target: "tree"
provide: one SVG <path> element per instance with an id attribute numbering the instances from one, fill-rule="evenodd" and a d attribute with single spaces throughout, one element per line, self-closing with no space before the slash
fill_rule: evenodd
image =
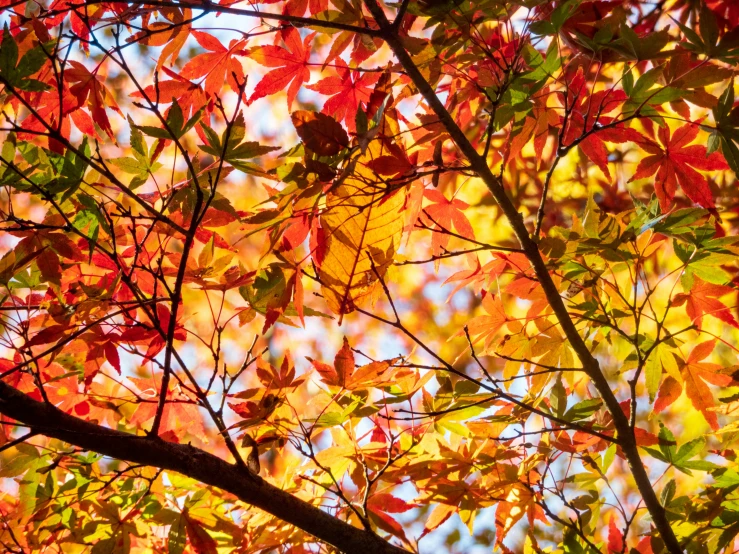
<path id="1" fill-rule="evenodd" d="M 739 107 L 733 88 L 739 53 L 739 9 L 734 1 L 440 0 L 341 0 L 54 2 L 1 0 L 0 89 L 3 110 L 0 176 L 2 213 L 0 399 L 0 540 L 6 552 L 378 552 L 463 551 L 479 545 L 505 552 L 734 552 L 739 545 L 737 298 L 739 279 Z"/>

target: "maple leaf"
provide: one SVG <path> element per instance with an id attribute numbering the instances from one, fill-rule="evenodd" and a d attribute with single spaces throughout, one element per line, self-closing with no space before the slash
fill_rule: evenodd
<path id="1" fill-rule="evenodd" d="M 732 381 L 732 376 L 719 373 L 724 367 L 713 363 L 700 362 L 712 352 L 717 342 L 713 340 L 698 344 L 690 353 L 681 372 L 684 378 L 686 394 L 696 409 L 700 410 L 713 430 L 719 429 L 716 413 L 710 409 L 715 405 L 712 393 L 704 381 L 719 386 L 728 386 Z"/>
<path id="2" fill-rule="evenodd" d="M 676 400 L 684 388 L 686 394 L 695 408 L 701 412 L 706 420 L 714 431 L 719 429 L 718 419 L 713 407 L 716 405 L 712 394 L 706 382 L 718 386 L 727 386 L 733 382 L 733 376 L 721 373 L 723 366 L 714 363 L 702 362 L 714 349 L 716 345 L 716 340 L 712 340 L 701 343 L 694 347 L 688 357 L 682 365 L 681 370 L 682 384 L 673 377 L 668 377 L 661 386 L 658 397 L 655 403 L 655 411 L 662 411 Z"/>
<path id="3" fill-rule="evenodd" d="M 532 489 L 520 483 L 515 483 L 507 488 L 505 500 L 498 503 L 495 514 L 496 538 L 496 545 L 502 545 L 502 542 L 513 526 L 523 517 L 527 516 L 529 524 L 533 527 L 535 520 L 547 522 L 543 509 L 536 502 L 536 496 Z"/>
<path id="4" fill-rule="evenodd" d="M 165 342 L 158 330 L 153 328 L 134 327 L 124 331 L 120 335 L 120 342 L 143 343 L 148 344 L 148 349 L 144 357 L 151 359 L 165 347 Z M 171 317 L 171 313 L 169 309 L 162 304 L 158 304 L 156 310 L 160 329 L 164 330 L 168 329 Z M 187 333 L 184 327 L 177 321 L 174 339 L 182 341 L 187 339 Z"/>
<path id="5" fill-rule="evenodd" d="M 345 179 L 343 183 L 326 196 L 326 209 L 319 221 L 326 234 L 326 253 L 320 267 L 320 279 L 324 296 L 332 312 L 342 315 L 349 313 L 370 300 L 381 278 L 385 275 L 399 247 L 404 223 L 399 215 L 405 202 L 405 190 L 401 189 L 386 195 L 384 186 L 378 186 L 376 174 L 367 167 L 366 163 L 382 154 L 382 148 L 377 140 L 358 160 L 355 173 Z"/>
<path id="6" fill-rule="evenodd" d="M 126 42 L 136 42 L 150 46 L 164 46 L 157 62 L 157 69 L 161 69 L 168 57 L 171 65 L 176 61 L 179 53 L 189 37 L 191 32 L 191 24 L 192 12 L 190 8 L 171 8 L 161 10 L 160 14 L 170 22 L 156 21 L 150 23 L 141 31 L 130 36 Z"/>
<path id="7" fill-rule="evenodd" d="M 434 256 L 441 255 L 448 246 L 451 236 L 448 232 L 454 230 L 463 237 L 475 240 L 474 231 L 469 221 L 463 212 L 469 207 L 467 203 L 456 198 L 449 200 L 439 191 L 435 189 L 426 189 L 423 193 L 425 198 L 433 202 L 423 209 L 431 221 L 432 228 L 436 231 L 432 236 L 432 252 Z M 436 260 L 437 270 L 440 260 Z"/>
<path id="8" fill-rule="evenodd" d="M 233 57 L 238 54 L 244 55 L 243 49 L 246 43 L 244 40 L 232 40 L 227 48 L 217 39 L 210 34 L 199 31 L 190 31 L 199 44 L 208 51 L 193 58 L 182 68 L 181 77 L 190 80 L 205 76 L 204 91 L 211 96 L 215 96 L 220 93 L 224 83 L 226 81 L 234 92 L 239 92 L 245 81 L 242 64 Z"/>
<path id="9" fill-rule="evenodd" d="M 334 386 L 344 387 L 354 371 L 355 365 L 353 352 L 346 337 L 344 337 L 342 347 L 336 354 L 333 367 L 321 362 L 309 359 L 321 376 L 321 380 L 329 385 Z"/>
<path id="10" fill-rule="evenodd" d="M 70 60 L 70 67 L 65 70 L 64 79 L 72 84 L 69 91 L 76 97 L 79 107 L 87 102 L 93 119 L 106 133 L 114 141 L 115 136 L 106 112 L 106 106 L 123 116 L 113 96 L 104 84 L 98 73 L 99 68 L 92 74 L 82 63 Z"/>
<path id="11" fill-rule="evenodd" d="M 86 403 L 87 396 L 79 391 L 79 381 L 77 375 L 67 376 L 65 369 L 56 363 L 52 363 L 43 368 L 43 375 L 46 382 L 44 388 L 49 402 L 61 410 L 70 413 L 75 413 L 78 415 L 83 415 L 77 407 L 80 403 Z"/>
<path id="12" fill-rule="evenodd" d="M 590 95 L 582 94 L 585 82 L 583 73 L 579 70 L 568 90 L 570 105 L 574 105 L 567 123 L 564 139 L 564 144 L 571 144 L 578 140 L 578 145 L 583 153 L 594 163 L 598 166 L 608 180 L 611 180 L 608 164 L 608 151 L 603 142 L 620 143 L 631 141 L 641 145 L 650 141 L 633 129 L 621 124 L 613 125 L 616 119 L 605 115 L 616 109 L 629 98 L 623 90 L 612 90 L 600 91 Z"/>
<path id="13" fill-rule="evenodd" d="M 136 91 L 130 95 L 134 98 L 147 98 L 151 103 L 159 102 L 165 104 L 169 103 L 175 100 L 181 109 L 184 117 L 189 118 L 202 108 L 209 110 L 208 105 L 208 100 L 202 87 L 181 76 L 181 75 L 163 66 L 162 71 L 172 79 L 157 82 L 156 88 L 153 84 L 140 91 Z"/>
<path id="14" fill-rule="evenodd" d="M 664 149 L 655 144 L 643 143 L 642 148 L 651 154 L 641 160 L 634 175 L 629 181 L 646 178 L 656 174 L 654 185 L 656 194 L 663 212 L 668 211 L 679 184 L 689 199 L 705 208 L 715 208 L 713 196 L 705 177 L 693 169 L 708 170 L 720 170 L 729 168 L 719 152 L 708 155 L 706 147 L 702 145 L 687 146 L 698 136 L 699 126 L 695 123 L 688 123 L 674 131 L 671 137 L 668 127 L 660 127 L 658 135 Z"/>
<path id="15" fill-rule="evenodd" d="M 619 529 L 613 516 L 610 517 L 608 529 L 608 546 L 609 554 L 621 554 L 624 550 L 624 538 L 622 533 Z"/>
<path id="16" fill-rule="evenodd" d="M 484 339 L 484 351 L 488 351 L 490 348 L 498 330 L 504 326 L 508 321 L 500 296 L 487 293 L 482 297 L 482 305 L 485 311 L 489 315 L 484 315 L 473 318 L 468 322 L 467 327 L 469 333 L 474 342 L 478 342 Z"/>
<path id="17" fill-rule="evenodd" d="M 345 387 L 350 390 L 366 389 L 378 386 L 382 383 L 387 382 L 390 378 L 388 370 L 398 362 L 401 358 L 396 358 L 391 360 L 375 361 L 355 369 L 348 381 L 346 383 Z"/>
<path id="18" fill-rule="evenodd" d="M 286 350 L 284 358 L 279 370 L 272 365 L 264 361 L 262 357 L 257 357 L 257 375 L 263 384 L 268 388 L 282 389 L 291 387 L 295 388 L 304 382 L 304 378 L 296 379 L 295 368 L 290 355 L 290 351 Z"/>
<path id="19" fill-rule="evenodd" d="M 682 385 L 680 381 L 670 376 L 668 376 L 660 385 L 658 394 L 654 404 L 654 411 L 657 413 L 661 412 L 668 407 L 679 398 L 682 392 Z"/>
<path id="20" fill-rule="evenodd" d="M 680 379 L 679 367 L 672 352 L 665 343 L 659 343 L 653 349 L 644 365 L 645 378 L 650 398 L 653 401 L 655 393 L 658 391 L 662 379 L 663 371 L 674 378 Z"/>
<path id="21" fill-rule="evenodd" d="M 407 542 L 407 539 L 402 527 L 396 520 L 388 515 L 388 513 L 403 513 L 418 506 L 410 503 L 386 493 L 378 493 L 369 498 L 367 505 L 370 512 L 370 516 L 380 528 L 398 537 Z"/>
<path id="22" fill-rule="evenodd" d="M 350 131 L 356 131 L 356 124 L 355 120 L 358 108 L 362 102 L 368 103 L 373 90 L 372 86 L 380 79 L 380 73 L 376 72 L 363 73 L 349 68 L 341 59 L 337 60 L 336 75 L 328 77 L 305 87 L 331 97 L 325 102 L 322 113 L 329 114 L 338 121 L 344 121 Z"/>
<path id="23" fill-rule="evenodd" d="M 199 439 L 206 436 L 201 416 L 196 403 L 192 401 L 170 382 L 169 389 L 166 393 L 166 402 L 163 411 L 161 425 L 159 429 L 160 436 L 166 436 L 170 440 L 179 441 L 188 434 Z M 129 424 L 138 427 L 151 420 L 156 416 L 159 395 L 161 394 L 161 377 L 141 378 L 129 377 L 139 391 L 139 397 L 146 401 L 139 402 L 133 414 L 129 420 Z"/>
<path id="24" fill-rule="evenodd" d="M 186 532 L 191 545 L 197 554 L 218 554 L 217 543 L 206 530 L 201 522 L 194 518 L 184 511 L 181 517 L 185 520 Z"/>
<path id="25" fill-rule="evenodd" d="M 100 138 L 95 128 L 95 124 L 90 114 L 81 107 L 76 96 L 70 92 L 69 84 L 65 81 L 62 85 L 61 90 L 51 89 L 36 96 L 35 107 L 35 113 L 31 113 L 25 117 L 22 123 L 22 130 L 18 136 L 23 139 L 29 139 L 37 133 L 42 133 L 46 130 L 44 122 L 54 125 L 59 125 L 62 136 L 69 139 L 71 130 L 70 120 L 85 135 L 98 139 Z M 61 154 L 64 150 L 57 140 L 50 136 L 49 141 L 50 149 Z"/>
<path id="26" fill-rule="evenodd" d="M 534 149 L 537 158 L 540 162 L 550 128 L 556 127 L 560 122 L 560 118 L 556 110 L 547 106 L 547 101 L 549 94 L 549 87 L 544 87 L 533 99 L 533 105 L 531 115 L 527 115 L 522 122 L 513 125 L 509 135 L 509 140 L 506 144 L 507 148 L 505 156 L 506 160 L 513 159 L 518 155 L 529 140 L 534 137 Z"/>
<path id="27" fill-rule="evenodd" d="M 438 503 L 428 516 L 422 533 L 418 539 L 422 538 L 430 532 L 437 528 L 450 518 L 450 516 L 458 511 L 458 506 L 454 505 Z"/>
<path id="28" fill-rule="evenodd" d="M 349 144 L 348 134 L 334 118 L 323 114 L 299 109 L 291 114 L 292 121 L 299 136 L 307 148 L 321 156 L 331 156 L 337 154 Z"/>
<path id="29" fill-rule="evenodd" d="M 739 328 L 739 324 L 730 311 L 728 307 L 719 300 L 723 296 L 736 291 L 733 287 L 705 282 L 698 277 L 694 276 L 694 283 L 689 293 L 677 294 L 672 302 L 672 306 L 680 306 L 686 303 L 686 312 L 697 327 L 701 328 L 704 315 L 710 315 L 734 327 Z"/>
<path id="30" fill-rule="evenodd" d="M 252 59 L 264 66 L 277 68 L 268 72 L 257 85 L 249 99 L 249 103 L 266 96 L 283 90 L 287 91 L 287 99 L 288 109 L 290 109 L 302 84 L 310 79 L 310 71 L 308 67 L 308 62 L 311 51 L 310 47 L 315 33 L 308 35 L 301 44 L 299 32 L 291 26 L 281 35 L 287 48 L 269 45 L 265 46 L 260 46 L 250 50 L 249 55 Z"/>
<path id="31" fill-rule="evenodd" d="M 343 346 L 337 354 L 335 358 L 333 367 L 319 361 L 308 358 L 318 372 L 323 382 L 331 386 L 343 387 L 349 390 L 366 389 L 384 382 L 389 378 L 387 374 L 388 370 L 401 359 L 397 358 L 391 360 L 375 361 L 355 369 L 354 355 L 345 336 Z"/>

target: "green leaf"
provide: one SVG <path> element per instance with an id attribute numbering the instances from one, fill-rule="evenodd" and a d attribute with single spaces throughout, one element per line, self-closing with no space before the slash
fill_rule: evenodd
<path id="1" fill-rule="evenodd" d="M 19 50 L 14 38 L 10 32 L 6 23 L 4 27 L 2 43 L 0 43 L 0 76 L 16 89 L 32 92 L 45 90 L 49 86 L 35 79 L 30 79 L 29 76 L 39 71 L 49 57 L 40 45 L 28 50 L 18 62 Z"/>
<path id="2" fill-rule="evenodd" d="M 186 524 L 185 518 L 180 515 L 171 526 L 168 536 L 168 554 L 182 554 L 187 543 Z"/>
<path id="3" fill-rule="evenodd" d="M 739 473 L 732 469 L 728 469 L 718 476 L 714 475 L 715 485 L 720 488 L 724 488 L 733 487 L 739 485 Z"/>
<path id="4" fill-rule="evenodd" d="M 674 459 L 674 464 L 678 466 L 681 462 L 685 462 L 701 452 L 705 445 L 705 440 L 702 436 L 683 444 L 678 450 Z"/>
<path id="5" fill-rule="evenodd" d="M 559 5 L 550 15 L 549 19 L 556 32 L 559 32 L 564 24 L 573 14 L 582 2 L 582 0 L 567 0 Z"/>
<path id="6" fill-rule="evenodd" d="M 3 38 L 0 44 L 0 75 L 10 82 L 12 84 L 14 79 L 16 66 L 18 61 L 18 48 L 16 43 L 9 30 L 7 22 L 6 21 L 3 31 Z"/>
<path id="7" fill-rule="evenodd" d="M 656 58 L 661 53 L 663 48 L 667 45 L 670 39 L 669 33 L 666 29 L 659 31 L 653 32 L 641 37 L 636 34 L 629 25 L 622 23 L 620 27 L 620 37 L 617 39 L 607 44 L 608 47 L 625 54 L 630 58 L 636 60 L 647 60 Z"/>
<path id="8" fill-rule="evenodd" d="M 602 404 L 602 400 L 598 398 L 591 399 L 587 399 L 577 403 L 564 414 L 563 419 L 570 422 L 583 420 L 588 418 L 601 408 Z"/>
<path id="9" fill-rule="evenodd" d="M 173 136 L 173 133 L 171 133 L 167 130 L 162 128 L 150 126 L 138 126 L 137 124 L 136 128 L 145 134 L 152 137 L 167 140 L 172 140 Z"/>
<path id="10" fill-rule="evenodd" d="M 718 41 L 719 31 L 715 15 L 711 9 L 704 3 L 702 3 L 700 12 L 699 27 L 701 36 L 705 45 L 706 45 L 708 55 L 712 52 Z"/>
<path id="11" fill-rule="evenodd" d="M 674 356 L 670 348 L 664 343 L 660 343 L 653 349 L 644 365 L 645 378 L 650 401 L 653 402 L 662 380 L 663 369 L 671 376 L 679 381 L 681 379 L 678 366 Z"/>
<path id="12" fill-rule="evenodd" d="M 664 507 L 668 506 L 674 497 L 676 490 L 676 483 L 674 479 L 671 479 L 667 484 L 662 491 L 661 496 L 661 503 Z"/>
<path id="13" fill-rule="evenodd" d="M 148 135 L 159 139 L 168 140 L 179 139 L 192 128 L 202 117 L 205 108 L 200 109 L 186 122 L 184 122 L 184 116 L 182 110 L 174 97 L 166 119 L 167 128 L 162 128 L 150 126 L 141 126 L 135 125 L 135 128 Z"/>
<path id="14" fill-rule="evenodd" d="M 200 149 L 218 159 L 223 159 L 237 169 L 249 173 L 263 174 L 263 170 L 255 165 L 245 163 L 244 160 L 255 158 L 279 149 L 278 147 L 265 146 L 253 141 L 241 142 L 245 135 L 245 121 L 241 112 L 229 127 L 223 133 L 222 137 L 218 137 L 213 129 L 203 124 L 202 127 L 208 139 L 209 145 L 199 145 Z"/>
<path id="15" fill-rule="evenodd" d="M 147 168 L 145 163 L 141 160 L 129 157 L 123 158 L 114 158 L 107 161 L 127 173 L 140 176 L 144 176 L 147 175 Z"/>
<path id="16" fill-rule="evenodd" d="M 553 35 L 557 34 L 558 30 L 550 21 L 544 20 L 540 20 L 534 22 L 530 25 L 529 30 L 532 34 L 542 36 Z"/>
<path id="17" fill-rule="evenodd" d="M 558 50 L 556 41 L 552 41 L 547 50 L 545 59 L 538 51 L 531 47 L 532 52 L 529 55 L 527 62 L 533 69 L 529 72 L 521 76 L 521 80 L 526 81 L 542 81 L 542 85 L 560 69 L 562 61 Z"/>
<path id="18" fill-rule="evenodd" d="M 567 405 L 567 397 L 565 388 L 562 382 L 561 375 L 558 374 L 557 379 L 550 392 L 550 403 L 557 417 L 562 418 L 565 412 Z"/>
<path id="19" fill-rule="evenodd" d="M 147 157 L 147 148 L 143 136 L 141 132 L 136 126 L 130 116 L 126 116 L 130 127 L 130 144 L 132 149 L 142 157 Z"/>
<path id="20" fill-rule="evenodd" d="M 698 34 L 689 27 L 678 21 L 673 18 L 673 21 L 677 24 L 684 36 L 688 39 L 689 43 L 688 46 L 692 46 L 691 50 L 701 53 L 707 53 L 707 49 L 708 50 Z"/>
<path id="21" fill-rule="evenodd" d="M 15 477 L 22 474 L 36 464 L 40 457 L 37 448 L 31 445 L 24 443 L 20 443 L 14 447 L 14 451 L 11 456 L 4 454 L 0 461 L 0 477 L 7 478 Z"/>
<path id="22" fill-rule="evenodd" d="M 168 126 L 175 134 L 179 138 L 178 132 L 183 128 L 184 120 L 183 112 L 176 99 L 172 97 L 172 104 L 167 114 L 166 122 Z"/>

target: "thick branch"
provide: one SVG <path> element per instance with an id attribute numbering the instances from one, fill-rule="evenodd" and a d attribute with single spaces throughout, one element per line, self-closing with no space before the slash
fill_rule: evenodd
<path id="1" fill-rule="evenodd" d="M 126 2 L 130 5 L 144 6 L 154 8 L 186 8 L 211 13 L 253 17 L 263 19 L 289 23 L 296 26 L 303 26 L 333 29 L 374 36 L 378 36 L 378 31 L 370 28 L 334 21 L 316 19 L 284 14 L 273 13 L 250 9 L 236 8 L 204 2 L 200 4 L 179 1 L 159 0 L 142 0 Z M 89 0 L 78 5 L 70 4 L 66 10 L 50 11 L 48 14 L 52 15 L 69 9 L 80 8 L 90 4 L 101 4 L 104 0 Z"/>
<path id="2" fill-rule="evenodd" d="M 170 443 L 157 439 L 134 435 L 103 427 L 66 414 L 52 405 L 37 401 L 0 380 L 0 414 L 29 426 L 31 431 L 64 441 L 78 447 L 118 459 L 177 472 L 235 495 L 244 502 L 259 508 L 297 527 L 346 553 L 382 554 L 402 554 L 406 551 L 387 542 L 373 533 L 355 527 L 303 501 L 249 473 L 246 468 L 241 468 L 193 446 Z"/>
<path id="3" fill-rule="evenodd" d="M 598 363 L 579 334 L 539 251 L 538 246 L 529 234 L 522 217 L 506 194 L 502 182 L 492 173 L 485 158 L 480 155 L 454 120 L 434 91 L 415 65 L 376 0 L 365 0 L 365 4 L 379 25 L 381 34 L 412 81 L 469 162 L 471 167 L 485 183 L 509 222 L 524 252 L 532 266 L 549 303 L 571 346 L 575 351 L 585 371 L 603 399 L 612 416 L 621 447 L 627 459 L 634 479 L 656 527 L 670 553 L 677 554 L 683 552 L 667 519 L 665 510 L 660 503 L 638 451 L 634 432 Z"/>

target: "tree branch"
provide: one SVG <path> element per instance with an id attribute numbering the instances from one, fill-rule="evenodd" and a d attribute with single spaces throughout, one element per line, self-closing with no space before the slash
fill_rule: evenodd
<path id="1" fill-rule="evenodd" d="M 266 12 L 250 9 L 235 8 L 208 2 L 204 2 L 200 4 L 165 0 L 142 0 L 128 2 L 128 4 L 156 8 L 187 8 L 208 13 L 218 13 L 254 17 L 262 19 L 289 23 L 298 26 L 307 26 L 339 30 L 374 36 L 380 34 L 377 30 L 336 21 L 322 20 L 291 15 Z M 70 4 L 65 10 L 49 11 L 43 15 L 46 16 L 76 8 L 80 8 L 86 5 L 104 3 L 104 0 L 89 0 L 80 5 Z"/>
<path id="2" fill-rule="evenodd" d="M 491 171 L 485 159 L 476 150 L 415 65 L 376 0 L 365 0 L 365 4 L 379 25 L 381 34 L 412 81 L 469 162 L 471 167 L 485 183 L 509 222 L 524 252 L 532 266 L 548 301 L 571 346 L 575 351 L 585 371 L 601 396 L 612 416 L 619 443 L 627 459 L 633 477 L 657 529 L 670 553 L 679 554 L 683 552 L 666 516 L 664 508 L 660 503 L 638 451 L 634 432 L 597 361 L 578 332 L 541 255 L 536 242 L 531 238 L 522 217 L 508 197 L 501 181 Z"/>
<path id="3" fill-rule="evenodd" d="M 241 500 L 301 529 L 317 538 L 347 553 L 380 554 L 403 554 L 408 552 L 393 545 L 371 532 L 357 528 L 284 491 L 249 473 L 247 469 L 238 467 L 200 449 L 189 445 L 170 443 L 164 441 L 122 432 L 97 425 L 67 414 L 52 405 L 37 401 L 0 380 L 0 414 L 19 421 L 28 426 L 33 432 L 57 439 L 79 447 L 121 460 L 177 472 L 211 486 L 217 487 L 234 495 Z"/>

